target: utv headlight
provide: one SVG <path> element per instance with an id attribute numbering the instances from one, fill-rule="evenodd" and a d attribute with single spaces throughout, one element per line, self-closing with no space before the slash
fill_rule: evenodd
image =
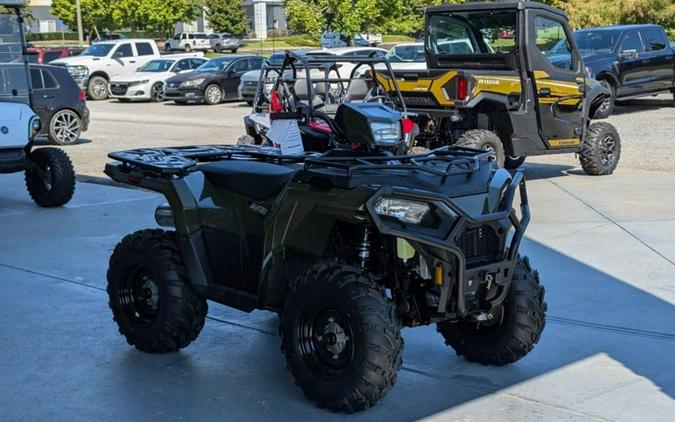
<path id="1" fill-rule="evenodd" d="M 392 198 L 380 198 L 376 203 L 374 208 L 376 213 L 379 215 L 391 217 L 395 218 L 403 222 L 413 224 L 419 224 L 429 212 L 430 208 L 429 204 L 404 199 Z"/>
<path id="2" fill-rule="evenodd" d="M 40 131 L 42 128 L 41 120 L 37 117 L 33 117 L 30 121 L 30 127 L 31 139 L 35 137 Z"/>
<path id="3" fill-rule="evenodd" d="M 205 78 L 199 78 L 197 79 L 191 80 L 183 82 L 182 85 L 184 87 L 195 87 L 200 85 L 204 82 Z"/>
<path id="4" fill-rule="evenodd" d="M 401 138 L 401 124 L 399 121 L 392 123 L 370 122 L 374 142 L 379 145 L 394 145 L 400 142 Z"/>
<path id="5" fill-rule="evenodd" d="M 156 209 L 155 214 L 155 219 L 158 225 L 162 227 L 174 228 L 175 226 L 173 214 L 171 208 L 168 204 L 164 203 L 159 205 Z"/>
<path id="6" fill-rule="evenodd" d="M 87 77 L 89 73 L 88 67 L 80 65 L 76 65 L 78 66 L 68 66 L 67 69 L 71 76 L 75 79 L 82 79 Z"/>

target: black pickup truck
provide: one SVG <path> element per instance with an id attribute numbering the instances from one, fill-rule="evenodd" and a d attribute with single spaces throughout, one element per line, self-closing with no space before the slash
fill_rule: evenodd
<path id="1" fill-rule="evenodd" d="M 664 29 L 660 25 L 647 24 L 643 25 L 621 25 L 579 30 L 574 32 L 574 39 L 581 53 L 590 76 L 608 85 L 613 95 L 597 111 L 595 118 L 603 118 L 609 116 L 615 107 L 613 102 L 666 92 L 673 92 L 675 102 L 675 49 L 671 45 Z"/>

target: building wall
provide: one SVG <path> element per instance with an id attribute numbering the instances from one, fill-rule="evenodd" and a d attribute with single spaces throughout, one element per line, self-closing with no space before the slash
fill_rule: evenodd
<path id="1" fill-rule="evenodd" d="M 29 28 L 30 32 L 61 32 L 62 30 L 66 33 L 70 29 L 65 25 L 56 17 L 51 14 L 51 0 L 30 0 L 28 3 L 29 8 L 32 18 Z"/>

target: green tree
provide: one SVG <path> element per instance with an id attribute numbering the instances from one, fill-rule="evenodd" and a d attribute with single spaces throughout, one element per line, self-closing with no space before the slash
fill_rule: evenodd
<path id="1" fill-rule="evenodd" d="M 319 2 L 302 0 L 286 0 L 286 6 L 287 24 L 290 32 L 297 34 L 315 35 L 325 28 L 325 20 L 322 14 L 322 9 Z"/>
<path id="2" fill-rule="evenodd" d="M 248 26 L 247 21 L 246 10 L 241 2 L 230 0 L 205 0 L 204 3 L 206 16 L 212 29 L 217 32 L 227 32 L 239 37 L 245 36 L 248 31 Z"/>
<path id="3" fill-rule="evenodd" d="M 197 18 L 201 13 L 201 7 L 203 2 L 200 0 L 172 0 L 168 2 L 164 0 L 115 0 L 111 9 L 111 14 L 114 21 L 118 27 L 124 27 L 129 28 L 133 31 L 140 30 L 156 30 L 168 33 L 172 31 L 177 22 L 188 22 Z"/>
<path id="4" fill-rule="evenodd" d="M 100 31 L 106 29 L 111 31 L 119 28 L 112 19 L 111 8 L 114 0 L 81 0 L 81 11 L 82 23 L 84 32 L 89 34 L 90 38 L 96 31 Z M 73 30 L 77 29 L 76 0 L 52 0 L 51 13 L 63 21 L 67 26 Z"/>

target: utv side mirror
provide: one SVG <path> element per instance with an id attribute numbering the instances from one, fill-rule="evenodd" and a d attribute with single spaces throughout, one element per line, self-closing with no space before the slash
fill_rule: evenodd
<path id="1" fill-rule="evenodd" d="M 635 49 L 630 49 L 626 50 L 623 50 L 619 52 L 618 56 L 622 59 L 632 59 L 636 57 L 637 57 L 637 50 Z"/>

